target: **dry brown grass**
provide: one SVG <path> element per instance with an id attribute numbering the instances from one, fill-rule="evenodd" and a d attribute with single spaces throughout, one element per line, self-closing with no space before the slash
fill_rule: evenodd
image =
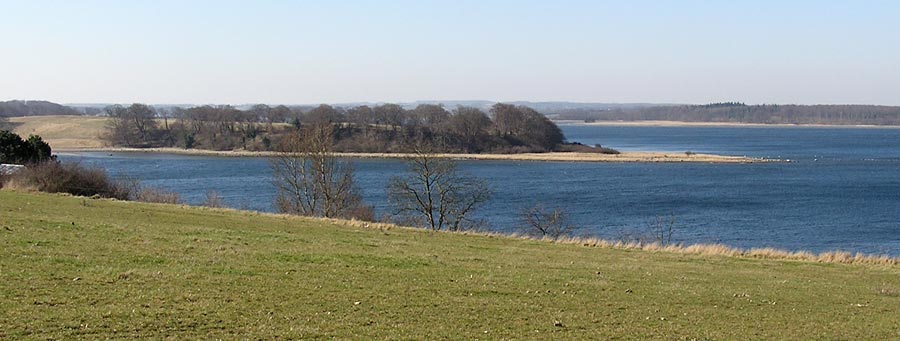
<path id="1" fill-rule="evenodd" d="M 838 251 L 829 251 L 816 254 L 808 251 L 790 251 L 771 248 L 762 248 L 742 249 L 720 244 L 663 245 L 659 243 L 644 243 L 636 241 L 617 241 L 598 238 L 562 237 L 555 239 L 548 237 L 536 237 L 515 233 L 511 234 L 505 233 L 478 231 L 431 231 L 435 233 L 450 233 L 482 236 L 492 238 L 506 238 L 575 245 L 590 247 L 672 253 L 694 255 L 731 257 L 776 260 L 786 260 L 821 263 L 859 264 L 895 266 L 900 264 L 900 257 L 895 257 Z M 253 212 L 229 208 L 204 208 L 206 209 L 257 215 L 266 215 L 279 217 L 283 219 L 317 220 L 342 225 L 386 231 L 397 229 L 404 230 L 423 230 L 419 228 L 402 226 L 390 223 L 328 218 L 304 217 L 294 215 Z"/>
<path id="2" fill-rule="evenodd" d="M 141 188 L 135 195 L 135 201 L 150 203 L 175 204 L 181 203 L 181 199 L 178 193 L 155 188 Z"/>
<path id="3" fill-rule="evenodd" d="M 8 176 L 4 178 L 2 189 L 19 192 L 36 192 L 39 190 L 38 186 L 30 182 L 25 179 Z"/>
<path id="4" fill-rule="evenodd" d="M 720 244 L 664 245 L 657 243 L 643 243 L 635 241 L 614 241 L 598 238 L 564 237 L 556 239 L 548 237 L 539 238 L 520 234 L 509 234 L 490 232 L 458 232 L 442 231 L 436 233 L 455 233 L 479 235 L 488 237 L 521 239 L 552 243 L 572 244 L 581 246 L 630 250 L 639 250 L 653 252 L 661 252 L 696 255 L 733 257 L 778 260 L 787 260 L 822 263 L 885 265 L 893 266 L 900 265 L 900 257 L 892 257 L 884 255 L 874 255 L 841 251 L 829 251 L 816 254 L 808 251 L 789 251 L 772 248 L 762 248 L 742 249 Z M 324 219 L 332 223 L 383 230 L 398 229 L 416 229 L 387 223 L 380 223 L 352 220 Z"/>
<path id="5" fill-rule="evenodd" d="M 26 117 L 12 117 L 7 120 L 12 127 L 13 132 L 22 136 L 39 135 L 56 150 L 94 148 L 100 148 L 104 145 L 100 137 L 109 118 L 88 116 L 28 116 Z"/>

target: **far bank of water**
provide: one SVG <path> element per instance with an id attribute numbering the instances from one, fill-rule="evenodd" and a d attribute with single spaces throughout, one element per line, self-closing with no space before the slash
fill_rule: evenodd
<path id="1" fill-rule="evenodd" d="M 718 242 L 739 247 L 772 247 L 821 251 L 837 249 L 900 255 L 900 129 L 885 129 L 758 127 L 635 127 L 563 125 L 563 129 L 570 140 L 631 151 L 695 152 L 756 157 L 792 159 L 793 163 L 727 164 L 639 164 L 497 161 L 462 161 L 462 170 L 488 179 L 496 193 L 493 199 L 480 213 L 494 231 L 513 231 L 518 223 L 519 210 L 538 203 L 548 207 L 564 206 L 579 227 L 578 234 L 613 238 L 643 234 L 654 217 L 675 215 L 678 228 L 675 238 L 685 243 Z M 79 153 L 62 155 L 63 160 L 76 160 L 105 167 L 115 176 L 132 176 L 147 184 L 180 192 L 188 203 L 201 203 L 207 190 L 218 190 L 230 206 L 271 212 L 274 193 L 267 161 L 263 158 L 198 156 L 133 153 Z M 356 159 L 357 179 L 367 199 L 382 215 L 388 211 L 384 187 L 391 176 L 403 172 L 403 164 L 396 160 Z"/>

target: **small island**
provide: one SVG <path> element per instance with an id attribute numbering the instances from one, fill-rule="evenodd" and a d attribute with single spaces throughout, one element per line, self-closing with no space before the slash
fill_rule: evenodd
<path id="1" fill-rule="evenodd" d="M 440 105 L 422 104 L 410 109 L 396 104 L 385 104 L 373 106 L 335 107 L 328 105 L 298 107 L 255 105 L 242 110 L 231 106 L 159 107 L 140 104 L 107 107 L 98 115 L 72 115 L 13 117 L 6 122 L 10 129 L 21 134 L 39 134 L 52 144 L 57 151 L 67 152 L 90 151 L 117 152 L 136 152 L 228 156 L 271 156 L 286 152 L 296 152 L 290 145 L 292 140 L 304 135 L 312 128 L 327 126 L 333 141 L 331 152 L 341 157 L 358 158 L 404 158 L 423 147 L 440 157 L 465 160 L 549 161 L 562 162 L 651 162 L 740 163 L 772 162 L 777 160 L 683 152 L 622 152 L 599 145 L 591 146 L 566 141 L 565 136 L 555 123 L 542 114 L 527 106 L 497 103 L 486 112 L 478 108 L 462 106 L 449 110 Z"/>

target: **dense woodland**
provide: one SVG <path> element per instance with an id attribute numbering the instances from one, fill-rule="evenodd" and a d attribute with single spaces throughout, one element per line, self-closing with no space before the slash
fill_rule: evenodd
<path id="1" fill-rule="evenodd" d="M 464 107 L 448 110 L 441 105 L 423 104 L 409 110 L 395 104 L 344 108 L 322 105 L 306 110 L 281 106 L 256 105 L 246 110 L 240 110 L 230 106 L 202 106 L 185 109 L 179 108 L 156 108 L 141 104 L 127 106 L 110 106 L 104 111 L 112 120 L 105 138 L 110 145 L 133 147 L 172 147 L 217 150 L 230 150 L 277 151 L 282 149 L 285 137 L 303 133 L 309 126 L 328 125 L 333 126 L 334 152 L 409 152 L 424 145 L 442 152 L 477 153 L 501 153 L 544 152 L 558 150 L 600 151 L 600 149 L 577 145 L 566 145 L 561 130 L 544 115 L 528 107 L 505 104 L 494 104 L 487 113 L 477 108 Z"/>
<path id="2" fill-rule="evenodd" d="M 769 124 L 820 124 L 843 125 L 900 125 L 900 107 L 863 105 L 747 105 L 735 102 L 701 105 L 661 106 L 642 108 L 598 110 L 586 109 L 578 109 L 562 110 L 552 117 L 562 120 L 602 121 L 606 120 L 627 121 L 656 120 L 696 122 L 758 123 Z"/>
<path id="3" fill-rule="evenodd" d="M 79 115 L 83 113 L 70 107 L 46 101 L 31 101 L 13 100 L 9 101 L 0 102 L 0 118 L 5 117 L 37 116 L 46 115 Z"/>

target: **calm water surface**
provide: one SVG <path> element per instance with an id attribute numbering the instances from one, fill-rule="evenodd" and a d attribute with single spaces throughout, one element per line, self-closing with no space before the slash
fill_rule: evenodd
<path id="1" fill-rule="evenodd" d="M 565 207 L 581 235 L 614 238 L 646 232 L 649 222 L 659 216 L 675 216 L 678 229 L 674 239 L 686 243 L 718 242 L 740 247 L 771 247 L 820 251 L 836 249 L 900 255 L 900 129 L 777 127 L 627 127 L 562 125 L 569 140 L 630 151 L 688 151 L 791 159 L 790 163 L 754 164 L 638 164 L 489 161 L 462 162 L 462 170 L 487 179 L 496 193 L 492 201 L 479 212 L 495 231 L 514 231 L 518 223 L 517 211 L 538 203 L 551 207 Z M 61 155 L 62 160 L 75 160 L 104 167 L 114 176 L 139 178 L 144 184 L 178 191 L 188 203 L 202 203 L 208 190 L 217 190 L 230 206 L 271 212 L 274 193 L 267 159 L 248 157 L 218 157 L 131 153 L 79 153 Z M 387 211 L 385 185 L 391 176 L 403 172 L 403 164 L 395 160 L 355 160 L 358 180 L 368 201 L 381 213 Z"/>

